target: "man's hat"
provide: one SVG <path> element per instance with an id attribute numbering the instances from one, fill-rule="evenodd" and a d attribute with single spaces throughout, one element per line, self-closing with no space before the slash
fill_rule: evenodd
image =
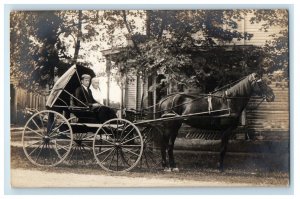
<path id="1" fill-rule="evenodd" d="M 91 79 L 91 76 L 87 74 L 83 74 L 81 77 L 82 80 L 87 79 Z"/>

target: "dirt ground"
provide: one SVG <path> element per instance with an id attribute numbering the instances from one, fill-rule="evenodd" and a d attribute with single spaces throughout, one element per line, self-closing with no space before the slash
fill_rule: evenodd
<path id="1" fill-rule="evenodd" d="M 71 165 L 63 163 L 59 166 L 47 168 L 34 166 L 27 160 L 21 147 L 11 146 L 11 183 L 13 187 L 196 187 L 247 187 L 252 186 L 267 187 L 271 186 L 280 187 L 285 187 L 289 186 L 289 173 L 288 168 L 282 167 L 282 165 L 276 165 L 276 162 L 264 161 L 264 156 L 256 156 L 229 154 L 226 157 L 225 165 L 227 169 L 221 174 L 216 168 L 218 154 L 210 153 L 187 154 L 182 152 L 174 153 L 177 160 L 180 172 L 173 172 L 169 173 L 165 172 L 160 168 L 156 168 L 151 170 L 138 169 L 125 173 L 110 173 L 103 170 L 96 164 L 87 166 L 85 165 Z M 283 161 L 287 161 L 286 157 L 281 157 Z"/>

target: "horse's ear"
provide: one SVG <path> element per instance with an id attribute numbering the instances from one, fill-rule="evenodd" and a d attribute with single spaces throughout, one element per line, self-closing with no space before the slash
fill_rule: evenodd
<path id="1" fill-rule="evenodd" d="M 256 79 L 259 79 L 260 77 L 257 73 L 253 73 L 254 75 L 255 80 Z"/>
<path id="2" fill-rule="evenodd" d="M 249 78 L 250 81 L 257 81 L 259 79 L 259 75 L 256 73 L 252 73 Z"/>

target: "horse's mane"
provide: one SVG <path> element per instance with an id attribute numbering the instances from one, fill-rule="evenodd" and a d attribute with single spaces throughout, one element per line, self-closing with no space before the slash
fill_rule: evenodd
<path id="1" fill-rule="evenodd" d="M 233 86 L 227 89 L 226 92 L 227 95 L 232 97 L 235 96 L 244 96 L 245 94 L 249 94 L 250 88 L 251 84 L 250 86 L 249 76 L 246 76 L 245 78 L 237 83 Z"/>

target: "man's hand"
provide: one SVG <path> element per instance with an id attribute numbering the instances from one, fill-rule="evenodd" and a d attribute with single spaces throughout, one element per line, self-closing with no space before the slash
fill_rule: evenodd
<path id="1" fill-rule="evenodd" d="M 97 108 L 103 106 L 99 103 L 93 103 L 92 106 L 92 108 Z"/>

